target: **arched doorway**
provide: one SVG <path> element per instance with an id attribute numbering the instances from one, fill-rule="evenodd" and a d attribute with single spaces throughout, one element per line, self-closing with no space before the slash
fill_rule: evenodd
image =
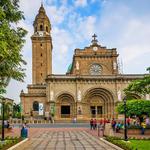
<path id="1" fill-rule="evenodd" d="M 62 93 L 64 94 L 59 95 L 56 102 L 56 116 L 58 116 L 60 118 L 73 118 L 75 114 L 75 102 L 73 96 L 67 93 Z"/>
<path id="2" fill-rule="evenodd" d="M 84 110 L 86 110 L 86 114 L 85 115 L 89 118 L 110 118 L 114 117 L 114 101 L 113 96 L 111 92 L 105 89 L 101 88 L 95 88 L 88 90 L 85 95 L 84 100 Z"/>

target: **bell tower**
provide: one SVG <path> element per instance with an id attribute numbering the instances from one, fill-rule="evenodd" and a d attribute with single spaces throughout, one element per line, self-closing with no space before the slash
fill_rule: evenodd
<path id="1" fill-rule="evenodd" d="M 34 29 L 34 33 L 31 37 L 32 43 L 32 83 L 35 84 L 41 84 L 45 83 L 45 79 L 47 75 L 52 74 L 52 51 L 53 45 L 52 47 L 51 29 L 51 25 L 48 17 L 43 6 L 43 4 L 42 3 L 40 8 L 33 24 Z"/>

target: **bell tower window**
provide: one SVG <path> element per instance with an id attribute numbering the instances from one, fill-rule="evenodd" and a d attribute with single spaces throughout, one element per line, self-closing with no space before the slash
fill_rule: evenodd
<path id="1" fill-rule="evenodd" d="M 43 25 L 40 25 L 40 31 L 43 31 Z"/>
<path id="2" fill-rule="evenodd" d="M 46 25 L 46 32 L 48 32 L 48 27 Z"/>

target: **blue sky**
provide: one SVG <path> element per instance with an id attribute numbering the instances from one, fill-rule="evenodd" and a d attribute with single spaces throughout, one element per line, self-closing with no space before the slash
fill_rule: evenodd
<path id="1" fill-rule="evenodd" d="M 122 72 L 127 74 L 132 73 L 146 73 L 146 67 L 150 66 L 150 1 L 148 0 L 43 0 L 43 4 L 45 8 L 47 14 L 51 22 L 52 28 L 53 51 L 53 73 L 58 74 L 62 74 L 66 73 L 67 68 L 72 61 L 72 58 L 75 48 L 83 48 L 90 45 L 91 40 L 91 36 L 96 33 L 98 37 L 99 44 L 108 48 L 117 48 L 119 55 L 119 62 L 122 63 Z M 39 8 L 41 4 L 41 0 L 20 0 L 20 8 L 24 13 L 26 20 L 20 21 L 18 25 L 23 27 L 28 30 L 28 34 L 26 37 L 26 43 L 23 50 L 24 59 L 27 61 L 25 82 L 23 83 L 17 82 L 12 80 L 9 85 L 7 92 L 7 97 L 12 98 L 17 102 L 20 100 L 19 95 L 22 89 L 26 92 L 26 85 L 32 83 L 32 55 L 32 47 L 30 38 L 33 33 L 33 27 L 32 25 Z"/>

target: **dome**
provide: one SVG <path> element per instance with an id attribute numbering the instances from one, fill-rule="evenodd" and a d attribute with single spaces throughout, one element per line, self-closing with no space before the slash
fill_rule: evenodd
<path id="1" fill-rule="evenodd" d="M 72 64 L 71 64 L 68 66 L 67 73 L 71 72 L 72 66 Z"/>

